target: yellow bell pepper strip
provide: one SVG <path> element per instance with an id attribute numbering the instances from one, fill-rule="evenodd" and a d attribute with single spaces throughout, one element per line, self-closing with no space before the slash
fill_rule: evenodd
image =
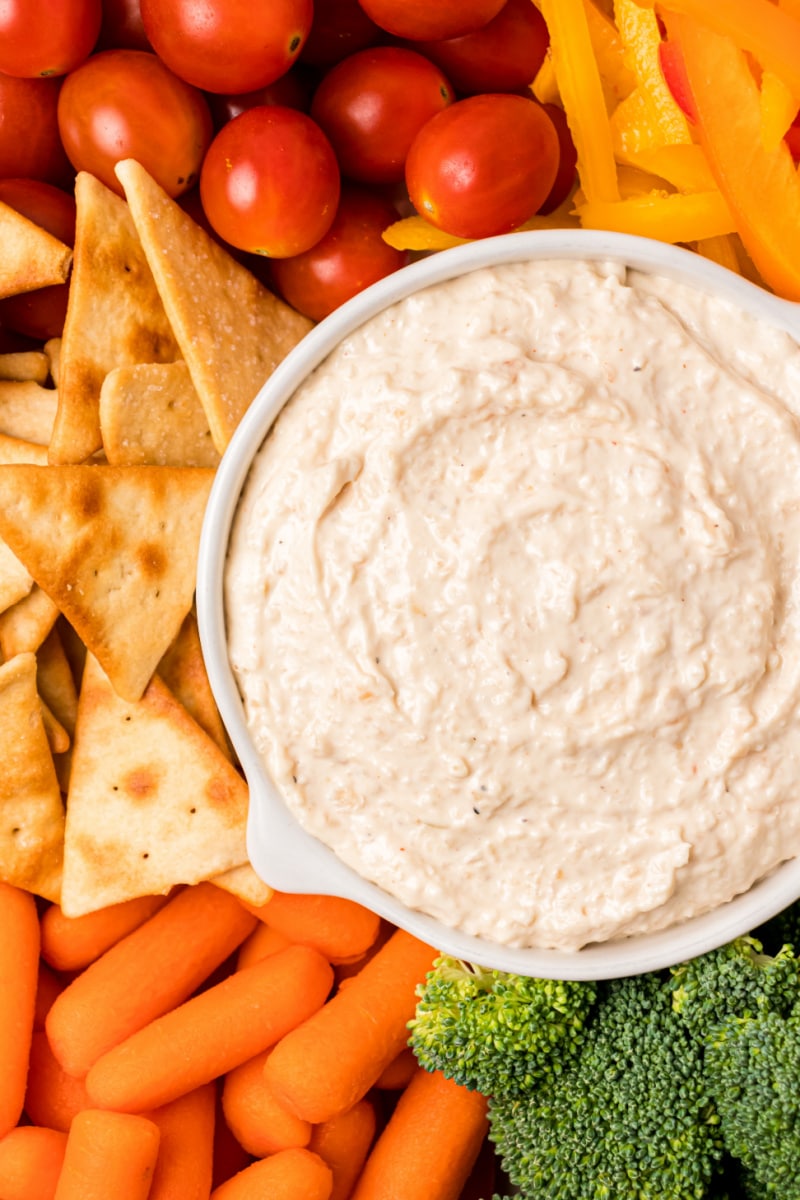
<path id="1" fill-rule="evenodd" d="M 464 244 L 469 240 L 456 237 L 436 228 L 419 215 L 412 215 L 395 222 L 382 232 L 382 239 L 395 249 L 420 252 L 441 250 Z M 544 216 L 534 216 L 524 223 L 517 232 L 522 231 L 578 227 L 579 222 L 573 214 L 574 200 L 571 195 L 559 208 Z"/>
<path id="2" fill-rule="evenodd" d="M 588 202 L 576 210 L 582 224 L 586 228 L 634 234 L 672 243 L 686 243 L 732 232 L 735 227 L 734 219 L 723 197 L 716 191 L 687 195 L 656 192 L 647 196 L 633 197 L 613 203 L 603 202 Z"/>
<path id="3" fill-rule="evenodd" d="M 621 199 L 625 200 L 637 196 L 648 196 L 655 192 L 670 194 L 673 190 L 665 180 L 638 167 L 623 164 L 618 167 L 618 181 Z"/>
<path id="4" fill-rule="evenodd" d="M 542 104 L 554 103 L 560 104 L 561 100 L 551 52 L 549 48 L 532 84 L 531 89 L 536 99 Z"/>
<path id="5" fill-rule="evenodd" d="M 799 104 L 790 90 L 777 75 L 767 71 L 763 73 L 760 95 L 761 123 L 761 139 L 766 150 L 774 150 L 782 140 L 797 114 Z"/>
<path id="6" fill-rule="evenodd" d="M 703 149 L 698 144 L 667 146 L 629 156 L 626 161 L 631 165 L 664 179 L 680 192 L 700 192 L 713 190 L 716 186 L 716 182 Z"/>
<path id="7" fill-rule="evenodd" d="M 790 153 L 784 142 L 773 150 L 766 150 L 761 139 L 760 94 L 744 53 L 731 38 L 715 33 L 689 17 L 676 16 L 670 20 L 670 32 L 678 35 L 698 113 L 697 132 L 719 187 L 736 218 L 737 228 L 747 251 L 765 282 L 780 295 L 800 301 L 800 182 Z M 755 7 L 759 0 L 747 0 Z"/>
<path id="8" fill-rule="evenodd" d="M 541 10 L 549 30 L 551 51 L 559 90 L 578 155 L 578 171 L 582 187 L 591 201 L 613 201 L 619 198 L 611 133 L 607 120 L 601 80 L 590 37 L 584 0 L 541 0 Z"/>
<path id="9" fill-rule="evenodd" d="M 692 18 L 716 34 L 731 38 L 736 46 L 751 53 L 763 70 L 776 74 L 794 95 L 800 96 L 800 17 L 768 0 L 660 0 L 661 5 L 669 12 Z"/>
<path id="10" fill-rule="evenodd" d="M 611 109 L 629 94 L 636 86 L 636 77 L 625 61 L 623 43 L 612 20 L 590 0 L 584 0 L 589 35 L 601 80 L 607 105 Z"/>
<path id="11" fill-rule="evenodd" d="M 634 0 L 615 0 L 615 20 L 624 47 L 626 62 L 634 73 L 655 131 L 652 147 L 691 143 L 691 137 L 688 123 L 665 81 L 659 57 L 662 36 L 654 11 L 640 8 Z"/>

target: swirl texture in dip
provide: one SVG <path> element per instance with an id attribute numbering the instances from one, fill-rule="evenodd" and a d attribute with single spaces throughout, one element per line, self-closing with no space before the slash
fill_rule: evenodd
<path id="1" fill-rule="evenodd" d="M 600 264 L 536 261 L 480 270 L 423 291 L 380 314 L 344 341 L 295 394 L 256 456 L 235 520 L 225 578 L 229 649 L 252 737 L 296 819 L 355 869 L 406 903 L 473 935 L 513 946 L 576 949 L 589 942 L 663 928 L 723 903 L 800 850 L 800 426 L 800 350 L 789 336 L 686 286 Z"/>

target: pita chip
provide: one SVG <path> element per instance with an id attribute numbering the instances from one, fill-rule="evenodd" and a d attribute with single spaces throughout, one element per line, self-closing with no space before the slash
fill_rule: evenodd
<path id="1" fill-rule="evenodd" d="M 102 446 L 99 421 L 99 397 L 103 379 L 114 367 L 139 362 L 167 362 L 179 357 L 178 349 L 125 202 L 84 171 L 76 179 L 77 220 L 74 264 L 58 366 L 59 380 L 58 411 L 49 450 L 52 463 L 76 463 L 84 461 Z"/>
<path id="2" fill-rule="evenodd" d="M 48 286 L 66 282 L 73 256 L 71 248 L 4 203 L 0 202 L 0 298 L 6 297 Z"/>
<path id="3" fill-rule="evenodd" d="M 46 447 L 51 439 L 58 403 L 58 395 L 54 389 L 45 388 L 32 381 L 16 382 L 0 380 L 0 435 L 38 444 Z"/>
<path id="4" fill-rule="evenodd" d="M 4 541 L 0 540 L 0 613 L 4 612 L 22 599 L 30 594 L 33 586 L 33 578 Z M 47 447 L 5 436 L 0 434 L 0 463 L 15 462 L 30 462 L 47 463 Z"/>
<path id="5" fill-rule="evenodd" d="M 176 884 L 193 884 L 246 862 L 245 829 L 248 794 L 245 781 L 156 676 L 138 703 L 121 700 L 93 657 L 88 655 L 80 696 L 69 789 L 62 907 L 67 916 L 77 916 L 111 904 L 147 894 L 163 894 Z"/>
<path id="6" fill-rule="evenodd" d="M 125 191 L 131 213 L 182 354 L 204 408 L 215 446 L 222 454 L 240 420 L 268 376 L 311 327 L 311 323 L 262 286 L 249 271 L 238 263 L 184 212 L 134 160 L 124 160 L 114 168 Z"/>
<path id="7" fill-rule="evenodd" d="M 235 896 L 246 903 L 260 908 L 269 901 L 274 893 L 274 889 L 261 880 L 249 863 L 245 863 L 211 879 L 210 882 Z"/>
<path id="8" fill-rule="evenodd" d="M 32 351 L 13 352 L 0 354 L 0 380 L 4 381 L 25 382 L 29 381 L 44 384 L 50 376 L 50 364 L 47 354 L 41 351 Z"/>
<path id="9" fill-rule="evenodd" d="M 229 759 L 233 760 L 233 753 L 220 715 L 215 702 L 206 670 L 202 652 L 196 616 L 192 610 L 186 617 L 177 636 L 158 665 L 158 673 L 171 691 L 184 706 L 194 719 Z"/>
<path id="10" fill-rule="evenodd" d="M 69 621 L 89 650 L 99 659 L 121 697 L 137 700 L 192 605 L 200 531 L 213 471 L 196 468 L 85 466 L 40 467 L 23 464 L 0 467 L 0 533 L 40 586 Z"/>
<path id="11" fill-rule="evenodd" d="M 142 364 L 116 368 L 107 375 L 101 388 L 99 409 L 102 438 L 107 459 L 111 464 L 216 467 L 220 458 L 210 433 L 209 425 L 185 362 Z"/>
<path id="12" fill-rule="evenodd" d="M 54 716 L 67 732 L 70 738 L 74 733 L 77 716 L 77 692 L 71 667 L 66 654 L 58 626 L 51 631 L 36 653 L 37 663 L 37 686 L 41 699 L 50 709 Z"/>
<path id="13" fill-rule="evenodd" d="M 59 611 L 56 605 L 42 589 L 34 585 L 29 594 L 0 615 L 0 653 L 4 659 L 8 660 L 21 653 L 37 651 L 49 634 L 59 616 Z"/>
<path id="14" fill-rule="evenodd" d="M 50 708 L 40 696 L 40 702 L 43 724 L 52 755 L 63 754 L 69 750 L 71 743 L 70 737 L 66 730 L 57 719 Z"/>
<path id="15" fill-rule="evenodd" d="M 48 340 L 44 346 L 44 352 L 48 360 L 49 366 L 49 373 L 55 387 L 58 387 L 59 379 L 59 369 L 61 345 L 62 340 L 60 336 Z"/>
<path id="16" fill-rule="evenodd" d="M 0 880 L 56 901 L 60 898 L 61 869 L 64 835 L 64 812 L 52 757 L 44 727 L 40 700 L 36 688 L 36 662 L 33 654 L 22 654 L 0 666 L 0 743 L 3 747 L 3 769 L 0 775 Z"/>

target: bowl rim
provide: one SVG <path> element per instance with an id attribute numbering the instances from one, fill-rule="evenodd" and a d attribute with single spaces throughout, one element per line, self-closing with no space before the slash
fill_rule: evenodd
<path id="1" fill-rule="evenodd" d="M 800 897 L 800 858 L 785 861 L 745 892 L 710 911 L 663 930 L 588 945 L 576 951 L 510 947 L 462 932 L 407 906 L 344 863 L 332 850 L 300 826 L 285 804 L 247 730 L 243 705 L 227 653 L 224 595 L 224 574 L 229 538 L 239 498 L 254 457 L 281 409 L 305 378 L 328 356 L 341 340 L 379 312 L 416 291 L 483 267 L 521 261 L 562 259 L 615 262 L 646 273 L 666 276 L 737 305 L 744 311 L 800 339 L 800 308 L 693 252 L 633 235 L 575 229 L 521 232 L 473 242 L 423 258 L 366 289 L 315 326 L 278 366 L 252 401 L 222 458 L 211 489 L 201 534 L 197 575 L 197 606 L 200 637 L 211 688 L 251 791 L 246 842 L 254 870 L 272 886 L 287 892 L 310 892 L 354 899 L 442 952 L 483 966 L 525 975 L 562 979 L 595 980 L 620 977 L 665 968 L 705 952 L 754 929 Z"/>

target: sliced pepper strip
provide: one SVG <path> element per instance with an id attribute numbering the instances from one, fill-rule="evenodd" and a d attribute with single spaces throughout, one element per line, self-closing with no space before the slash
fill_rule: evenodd
<path id="1" fill-rule="evenodd" d="M 761 140 L 760 94 L 743 51 L 729 37 L 721 36 L 688 17 L 676 16 L 670 23 L 681 44 L 698 113 L 697 132 L 720 189 L 735 216 L 738 230 L 746 249 L 766 283 L 780 295 L 800 301 L 800 181 L 786 143 L 767 151 Z"/>
<path id="2" fill-rule="evenodd" d="M 724 199 L 718 191 L 687 195 L 656 193 L 641 197 L 633 197 L 613 203 L 603 202 L 587 203 L 576 210 L 585 228 L 633 234 L 671 243 L 692 242 L 732 232 L 735 228 L 734 219 Z"/>
<path id="3" fill-rule="evenodd" d="M 761 133 L 762 141 L 766 149 L 773 150 L 779 145 L 797 114 L 798 104 L 791 91 L 778 76 L 771 72 L 765 71 L 762 78 L 760 96 L 761 120 Z"/>
<path id="4" fill-rule="evenodd" d="M 542 104 L 554 103 L 560 104 L 561 100 L 551 52 L 549 48 L 540 68 L 531 86 L 532 91 L 536 99 Z"/>
<path id="5" fill-rule="evenodd" d="M 635 0 L 615 0 L 614 8 L 617 27 L 625 50 L 626 61 L 635 74 L 638 86 L 646 100 L 655 129 L 654 145 L 689 144 L 691 139 L 688 123 L 666 84 L 659 59 L 659 50 L 662 39 L 655 13 L 638 6 Z"/>
<path id="6" fill-rule="evenodd" d="M 612 20 L 594 4 L 592 0 L 584 0 L 589 34 L 602 84 L 607 106 L 612 109 L 633 90 L 636 84 L 636 77 L 625 62 L 622 40 Z"/>
<path id="7" fill-rule="evenodd" d="M 613 201 L 619 198 L 611 133 L 605 114 L 605 104 L 599 71 L 592 47 L 583 0 L 541 0 L 541 9 L 549 31 L 551 48 L 558 86 L 578 155 L 578 171 L 583 189 L 590 200 Z"/>
<path id="8" fill-rule="evenodd" d="M 382 239 L 395 249 L 411 251 L 437 251 L 464 244 L 469 240 L 456 237 L 436 228 L 419 215 L 413 215 L 397 221 L 382 232 Z M 572 212 L 574 201 L 570 198 L 550 214 L 542 216 L 534 216 L 524 223 L 517 232 L 525 231 L 577 227 L 579 223 Z"/>
<path id="9" fill-rule="evenodd" d="M 631 165 L 660 177 L 682 192 L 700 192 L 713 190 L 716 186 L 716 182 L 703 149 L 698 144 L 667 146 L 632 156 L 627 160 Z"/>
<path id="10" fill-rule="evenodd" d="M 697 244 L 697 252 L 706 258 L 740 275 L 741 270 L 732 235 L 719 235 L 711 238 L 701 239 Z"/>

